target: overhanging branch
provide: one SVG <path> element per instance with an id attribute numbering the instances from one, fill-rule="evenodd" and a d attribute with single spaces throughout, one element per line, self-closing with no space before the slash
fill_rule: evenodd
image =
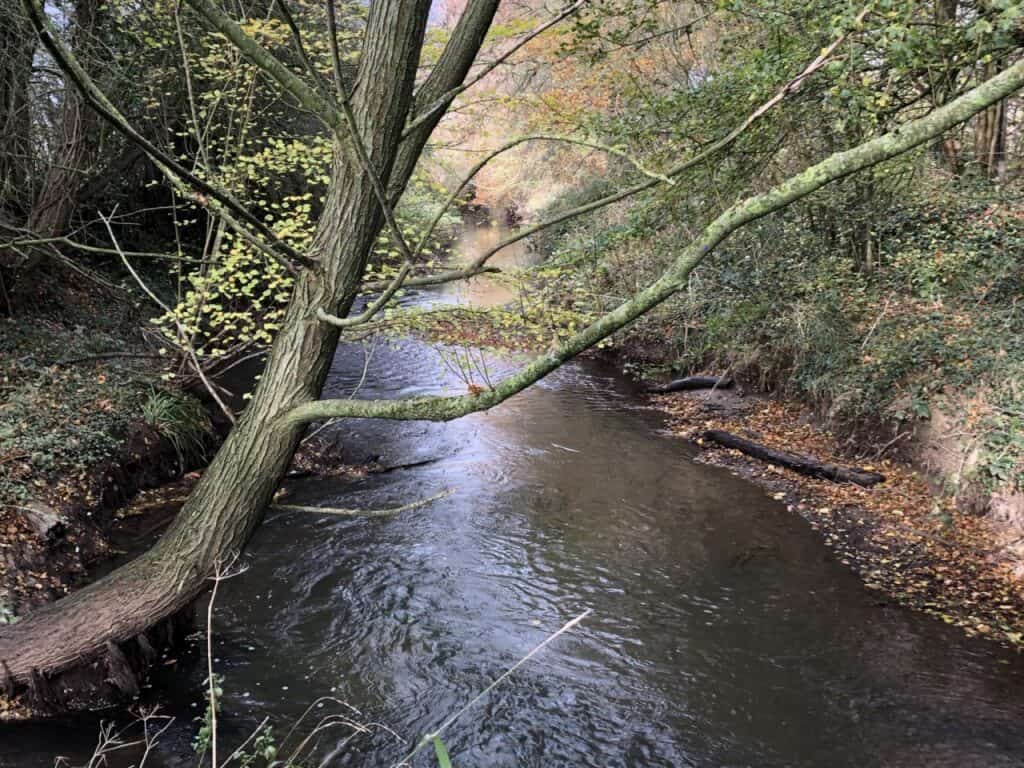
<path id="1" fill-rule="evenodd" d="M 699 238 L 690 243 L 661 277 L 633 297 L 566 340 L 550 353 L 539 357 L 493 388 L 478 394 L 447 397 L 426 397 L 392 400 L 320 400 L 299 405 L 279 417 L 286 424 L 299 424 L 328 418 L 355 417 L 406 420 L 448 421 L 478 411 L 489 409 L 528 387 L 577 355 L 643 315 L 684 287 L 690 273 L 729 235 L 751 222 L 783 208 L 833 182 L 892 158 L 923 144 L 1011 94 L 1024 86 L 1024 64 L 1023 60 L 963 95 L 928 114 L 849 150 L 836 153 L 762 194 L 748 198 L 730 207 L 706 228 Z"/>
<path id="2" fill-rule="evenodd" d="M 183 196 L 229 217 L 232 225 L 251 240 L 258 242 L 258 238 L 246 232 L 247 228 L 254 230 L 267 242 L 260 247 L 294 274 L 298 271 L 296 264 L 312 266 L 315 262 L 284 243 L 261 221 L 250 212 L 229 193 L 198 177 L 135 130 L 81 66 L 72 52 L 62 40 L 37 0 L 23 0 L 23 5 L 39 37 L 65 75 L 83 95 L 95 111 L 130 141 L 140 147 L 151 157 L 158 168 Z"/>

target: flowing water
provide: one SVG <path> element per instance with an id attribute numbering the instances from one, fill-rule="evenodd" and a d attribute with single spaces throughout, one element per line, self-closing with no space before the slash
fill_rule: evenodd
<path id="1" fill-rule="evenodd" d="M 335 696 L 361 709 L 363 720 L 386 723 L 400 738 L 380 729 L 345 743 L 345 730 L 327 731 L 320 742 L 338 766 L 389 766 L 547 635 L 587 608 L 593 612 L 576 630 L 560 637 L 444 732 L 455 766 L 857 766 L 1024 766 L 1024 665 L 1018 657 L 923 616 L 891 606 L 834 561 L 808 524 L 755 487 L 718 469 L 693 463 L 690 446 L 665 434 L 632 385 L 608 367 L 587 360 L 571 365 L 496 409 L 446 424 L 351 421 L 338 428 L 345 459 L 408 466 L 353 482 L 321 479 L 290 482 L 293 504 L 378 509 L 450 492 L 444 499 L 393 516 L 374 518 L 274 512 L 249 547 L 249 571 L 223 584 L 217 603 L 215 661 L 226 682 L 220 725 L 224 744 L 236 744 L 267 716 L 281 733 L 319 696 Z M 465 389 L 428 344 L 406 341 L 374 350 L 360 397 L 402 397 Z M 189 742 L 202 706 L 204 666 L 194 659 L 165 667 L 156 700 L 178 718 L 149 764 L 194 766 Z M 79 718 L 70 722 L 0 727 L 0 766 L 49 766 L 55 754 L 83 755 L 91 749 L 97 723 Z M 328 395 L 346 396 L 360 383 L 363 349 L 341 347 L 328 386 Z M 498 285 L 478 282 L 467 292 L 454 289 L 417 300 L 505 302 L 514 295 Z M 469 254 L 493 233 L 469 230 L 462 245 Z M 413 761 L 418 767 L 436 764 L 427 749 Z M 494 376 L 514 361 L 488 360 Z"/>

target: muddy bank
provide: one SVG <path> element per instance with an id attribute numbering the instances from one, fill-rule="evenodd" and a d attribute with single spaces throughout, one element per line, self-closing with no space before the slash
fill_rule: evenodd
<path id="1" fill-rule="evenodd" d="M 111 544 L 111 535 L 119 519 L 118 512 L 141 491 L 159 487 L 178 479 L 201 463 L 199 457 L 185 458 L 174 441 L 149 424 L 140 421 L 133 423 L 113 456 L 84 472 L 51 478 L 32 500 L 0 507 L 0 549 L 3 553 L 4 571 L 1 584 L 9 621 L 39 606 L 60 598 L 89 579 L 91 571 L 120 552 Z M 210 434 L 210 446 L 216 439 Z"/>
<path id="2" fill-rule="evenodd" d="M 135 424 L 114 456 L 84 475 L 55 478 L 41 495 L 24 506 L 6 506 L 0 513 L 0 544 L 4 565 L 2 587 L 8 614 L 5 621 L 13 621 L 46 603 L 54 601 L 106 573 L 115 561 L 127 553 L 117 545 L 117 534 L 126 505 L 140 493 L 179 479 L 190 466 L 183 464 L 175 443 L 152 427 L 142 422 Z M 13 700 L 0 698 L 0 719 L 21 719 L 70 708 L 81 709 L 107 706 L 118 697 L 110 669 L 100 668 L 98 678 L 93 664 L 54 680 L 40 678 L 26 697 Z M 149 649 L 175 643 L 174 637 L 184 637 L 191 617 L 182 614 L 154 630 L 154 645 L 145 646 Z M 133 645 L 117 666 L 132 670 L 145 664 Z M 44 530 L 38 523 L 41 516 L 50 523 Z"/>
<path id="3" fill-rule="evenodd" d="M 937 493 L 924 475 L 908 464 L 877 456 L 885 445 L 859 451 L 813 424 L 807 409 L 801 404 L 716 390 L 653 396 L 652 401 L 668 414 L 671 431 L 695 442 L 704 449 L 697 461 L 725 467 L 765 488 L 771 495 L 805 518 L 820 533 L 833 555 L 859 575 L 869 589 L 878 591 L 880 600 L 892 600 L 963 628 L 968 635 L 982 635 L 1017 648 L 1024 648 L 1024 591 L 1014 575 L 1014 562 L 1007 558 L 998 533 L 988 520 L 959 508 L 954 498 Z M 823 461 L 861 466 L 885 474 L 886 481 L 871 488 L 816 479 L 758 461 L 735 451 L 708 444 L 700 437 L 708 429 L 725 429 L 773 448 L 812 456 Z"/>

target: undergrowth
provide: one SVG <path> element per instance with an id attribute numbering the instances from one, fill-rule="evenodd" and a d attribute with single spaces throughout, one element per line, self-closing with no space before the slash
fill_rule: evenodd
<path id="1" fill-rule="evenodd" d="M 7 320 L 0 338 L 0 467 L 0 506 L 16 505 L 45 494 L 54 478 L 83 476 L 91 467 L 110 457 L 123 440 L 143 401 L 146 389 L 143 377 L 125 367 L 102 364 L 110 361 L 62 364 L 70 349 L 80 356 L 101 349 L 118 349 L 113 338 L 93 328 L 67 328 L 47 318 Z"/>
<path id="2" fill-rule="evenodd" d="M 687 290 L 619 336 L 617 344 L 639 373 L 729 371 L 764 390 L 781 391 L 815 405 L 832 425 L 850 429 L 885 426 L 897 428 L 929 417 L 935 407 L 959 410 L 966 399 L 980 395 L 984 405 L 955 415 L 980 436 L 980 459 L 975 472 L 984 486 L 1024 488 L 1024 271 L 1024 208 L 1018 188 L 1000 188 L 980 183 L 935 176 L 909 184 L 890 184 L 889 195 L 868 211 L 843 208 L 852 195 L 843 185 L 740 231 L 693 274 Z M 575 226 L 553 242 L 547 268 L 562 267 L 557 291 L 544 279 L 544 291 L 580 305 L 581 311 L 599 309 L 624 298 L 658 274 L 692 235 L 693 226 L 679 222 L 671 207 L 650 202 L 623 213 Z"/>
<path id="3" fill-rule="evenodd" d="M 200 461 L 205 458 L 212 426 L 205 408 L 194 398 L 173 391 L 151 388 L 141 408 L 142 419 L 169 440 L 175 448 L 181 467 Z"/>

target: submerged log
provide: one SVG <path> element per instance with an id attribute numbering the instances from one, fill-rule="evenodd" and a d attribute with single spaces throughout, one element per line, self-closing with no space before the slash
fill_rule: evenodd
<path id="1" fill-rule="evenodd" d="M 704 439 L 722 446 L 738 450 L 745 454 L 769 463 L 781 466 L 811 477 L 826 479 L 835 482 L 849 482 L 865 487 L 869 487 L 885 480 L 884 476 L 875 472 L 858 468 L 847 468 L 832 464 L 820 462 L 812 458 L 772 449 L 722 430 L 709 430 L 704 433 Z"/>
<path id="2" fill-rule="evenodd" d="M 651 393 L 663 394 L 680 391 L 688 391 L 704 389 L 727 389 L 734 386 L 734 380 L 729 377 L 691 376 L 671 381 L 665 385 L 649 387 L 647 391 Z"/>

